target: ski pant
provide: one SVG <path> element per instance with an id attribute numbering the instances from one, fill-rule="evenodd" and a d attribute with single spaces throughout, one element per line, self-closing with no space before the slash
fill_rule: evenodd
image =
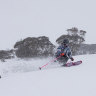
<path id="1" fill-rule="evenodd" d="M 64 66 L 67 62 L 69 58 L 65 56 L 63 56 L 59 58 L 56 60 L 60 62 L 58 63 L 63 63 Z"/>

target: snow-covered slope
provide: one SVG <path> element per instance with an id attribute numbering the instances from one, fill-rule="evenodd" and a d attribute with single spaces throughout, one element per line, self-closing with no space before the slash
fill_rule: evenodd
<path id="1" fill-rule="evenodd" d="M 61 67 L 57 64 L 59 63 L 50 64 L 47 68 L 46 70 L 38 70 L 38 65 L 39 66 L 44 64 L 51 59 L 51 58 L 39 60 L 31 60 L 31 63 L 30 60 L 26 61 L 26 60 L 21 63 L 23 64 L 19 63 L 22 61 L 10 60 L 5 63 L 0 63 L 1 70 L 2 68 L 1 72 L 3 71 L 2 75 L 3 75 L 5 76 L 4 77 L 0 79 L 0 96 L 96 96 L 96 75 L 95 77 L 96 69 L 96 65 L 95 63 L 96 55 L 85 55 L 81 56 L 78 56 L 74 57 L 76 61 L 77 60 L 82 60 L 83 62 L 82 64 L 77 66 L 65 68 L 66 67 Z M 17 71 L 16 73 L 16 70 L 14 73 L 15 67 Z M 37 69 L 38 71 L 32 71 Z M 5 65 L 7 68 L 4 69 Z M 55 68 L 50 68 L 51 66 Z M 7 74 L 8 72 L 12 74 Z M 6 71 L 4 74 L 4 72 L 5 69 Z M 6 73 L 6 76 L 4 75 L 5 73 Z M 24 68 L 24 70 L 23 71 L 22 69 Z M 22 70 L 22 71 L 19 70 L 21 69 Z M 29 70 L 30 72 L 27 71 Z M 27 64 L 29 65 L 26 65 Z"/>

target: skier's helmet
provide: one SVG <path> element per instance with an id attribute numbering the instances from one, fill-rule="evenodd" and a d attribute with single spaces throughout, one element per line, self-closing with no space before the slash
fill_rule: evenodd
<path id="1" fill-rule="evenodd" d="M 69 44 L 69 40 L 68 39 L 64 39 L 63 41 L 63 45 L 64 44 L 68 45 Z"/>

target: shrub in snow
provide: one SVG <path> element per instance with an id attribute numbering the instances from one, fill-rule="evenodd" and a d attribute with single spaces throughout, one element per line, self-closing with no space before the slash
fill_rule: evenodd
<path id="1" fill-rule="evenodd" d="M 5 59 L 9 59 L 14 57 L 14 51 L 12 50 L 7 50 L 9 51 L 5 50 L 0 50 L 0 58 L 2 62 L 5 62 L 4 58 Z"/>
<path id="2" fill-rule="evenodd" d="M 46 56 L 53 55 L 54 54 L 54 50 L 55 46 L 50 42 L 48 37 L 42 36 L 40 37 L 36 37 L 38 38 L 33 37 L 29 37 L 25 39 L 18 42 L 16 42 L 16 45 L 15 43 L 14 48 L 17 48 L 16 52 L 16 56 L 19 57 L 23 58 L 24 57 L 35 57 Z"/>

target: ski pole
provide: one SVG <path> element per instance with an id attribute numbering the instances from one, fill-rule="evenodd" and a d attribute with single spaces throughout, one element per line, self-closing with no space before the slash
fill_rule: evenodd
<path id="1" fill-rule="evenodd" d="M 61 57 L 61 55 L 53 59 L 44 65 L 38 68 L 41 70 L 42 68 L 46 66 L 50 63 L 54 62 L 56 60 Z"/>

